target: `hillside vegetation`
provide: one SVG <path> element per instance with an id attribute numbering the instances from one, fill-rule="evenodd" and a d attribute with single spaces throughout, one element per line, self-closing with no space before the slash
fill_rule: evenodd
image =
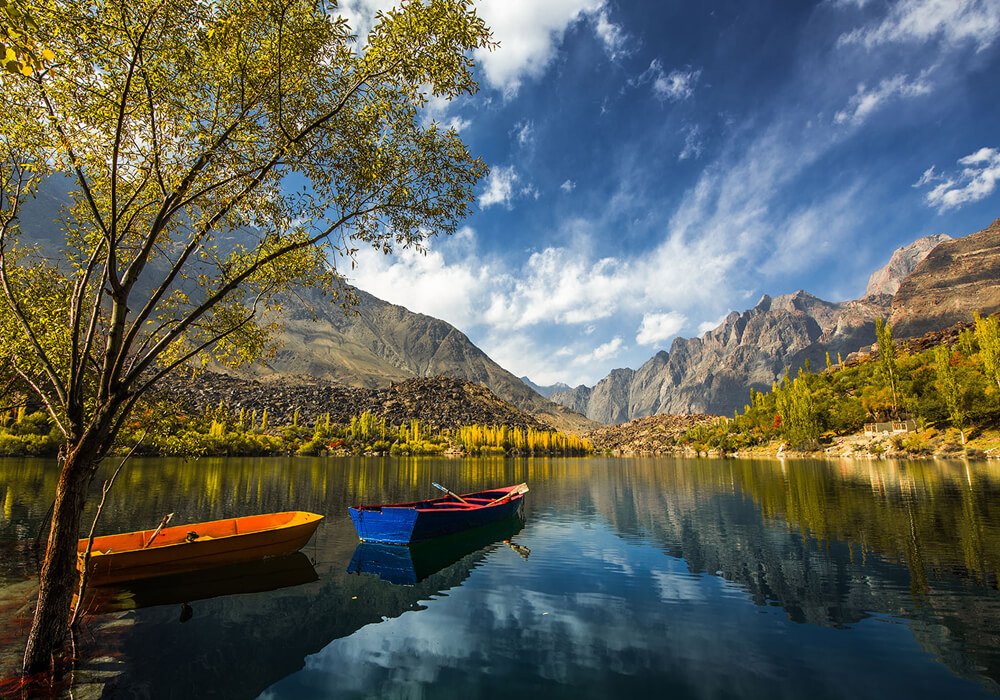
<path id="1" fill-rule="evenodd" d="M 862 432 L 867 424 L 910 421 L 893 434 L 890 426 L 878 425 L 879 435 L 887 427 L 888 438 L 866 444 L 864 449 L 916 454 L 959 451 L 965 448 L 988 450 L 1000 446 L 996 429 L 1000 426 L 1000 317 L 982 318 L 976 315 L 974 324 L 960 324 L 944 332 L 928 334 L 920 339 L 901 344 L 894 342 L 889 324 L 877 323 L 878 342 L 867 355 L 834 364 L 828 356 L 826 369 L 816 373 L 806 366 L 793 377 L 788 373 L 767 392 L 751 391 L 750 402 L 732 418 L 695 426 L 680 437 L 679 443 L 693 448 L 733 452 L 781 443 L 789 449 L 811 451 L 842 442 L 837 438 Z"/>
<path id="2" fill-rule="evenodd" d="M 296 454 L 304 455 L 345 454 L 413 455 L 458 454 L 581 455 L 593 451 L 590 441 L 557 431 L 495 396 L 487 388 L 447 378 L 410 380 L 385 389 L 366 389 L 320 384 L 266 384 L 209 374 L 172 383 L 157 399 L 138 410 L 121 433 L 118 450 L 126 450 L 139 443 L 138 453 L 184 456 Z M 45 412 L 28 410 L 22 394 L 10 393 L 11 406 L 0 411 L 0 456 L 55 455 L 61 438 Z"/>

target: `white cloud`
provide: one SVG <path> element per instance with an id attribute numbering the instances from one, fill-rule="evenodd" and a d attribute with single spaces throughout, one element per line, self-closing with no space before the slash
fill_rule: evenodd
<path id="1" fill-rule="evenodd" d="M 919 187 L 937 183 L 925 196 L 925 202 L 942 212 L 981 200 L 992 194 L 1000 181 L 1000 149 L 984 147 L 977 151 L 958 160 L 958 164 L 963 166 L 961 173 L 951 176 L 936 175 L 933 166 L 926 170 L 914 186 Z"/>
<path id="2" fill-rule="evenodd" d="M 590 21 L 611 56 L 621 51 L 625 41 L 622 29 L 609 20 L 604 0 L 496 0 L 478 0 L 477 8 L 480 15 L 492 29 L 495 40 L 500 41 L 500 48 L 494 51 L 478 50 L 475 57 L 482 65 L 488 83 L 508 95 L 516 94 L 524 78 L 539 78 L 553 59 L 567 29 L 577 21 Z"/>
<path id="3" fill-rule="evenodd" d="M 346 19 L 352 31 L 358 38 L 359 43 L 364 43 L 367 36 L 374 25 L 375 14 L 380 11 L 385 12 L 398 5 L 400 0 L 342 0 L 337 5 L 335 12 Z"/>
<path id="4" fill-rule="evenodd" d="M 685 71 L 675 70 L 667 75 L 656 78 L 653 84 L 654 93 L 661 98 L 673 101 L 679 101 L 689 98 L 693 93 L 694 85 L 700 76 L 701 71 Z"/>
<path id="5" fill-rule="evenodd" d="M 357 254 L 358 265 L 350 275 L 350 282 L 386 301 L 445 320 L 463 330 L 479 322 L 477 307 L 488 302 L 487 292 L 492 274 L 489 264 L 471 263 L 475 250 L 475 233 L 467 227 L 460 230 L 453 239 L 433 240 L 424 254 L 412 249 L 404 249 L 388 256 L 372 249 L 364 249 Z M 446 252 L 459 256 L 459 261 L 448 261 Z"/>
<path id="6" fill-rule="evenodd" d="M 560 185 L 560 188 L 563 192 L 568 193 L 572 192 L 575 188 L 577 184 L 573 181 L 568 179 Z"/>
<path id="7" fill-rule="evenodd" d="M 620 25 L 611 20 L 606 0 L 488 0 L 475 0 L 476 10 L 493 32 L 493 38 L 501 44 L 495 51 L 477 50 L 474 57 L 482 66 L 488 83 L 509 96 L 515 94 L 525 78 L 539 78 L 554 58 L 565 33 L 575 22 L 588 22 L 612 59 L 628 54 L 629 38 Z M 373 25 L 376 12 L 389 10 L 402 0 L 341 0 L 335 12 L 345 18 L 362 44 Z"/>
<path id="8" fill-rule="evenodd" d="M 846 108 L 836 113 L 834 121 L 839 124 L 848 123 L 854 125 L 858 125 L 864 122 L 868 116 L 894 97 L 914 97 L 929 94 L 933 87 L 922 77 L 912 81 L 908 80 L 907 76 L 900 74 L 890 78 L 884 79 L 874 88 L 869 90 L 864 84 L 858 85 L 856 92 L 850 99 Z"/>
<path id="9" fill-rule="evenodd" d="M 957 46 L 969 42 L 974 43 L 979 51 L 988 47 L 1000 34 L 1000 4 L 995 0 L 898 0 L 883 19 L 876 24 L 856 29 L 842 36 L 840 43 L 857 43 L 869 48 L 882 44 L 898 42 L 923 42 L 939 38 L 949 46 Z"/>
<path id="10" fill-rule="evenodd" d="M 533 123 L 529 120 L 525 120 L 517 123 L 514 127 L 513 134 L 519 146 L 528 146 L 533 141 Z"/>
<path id="11" fill-rule="evenodd" d="M 932 165 L 924 171 L 920 178 L 911 187 L 918 188 L 924 186 L 943 178 L 937 174 L 935 170 L 935 166 Z"/>
<path id="12" fill-rule="evenodd" d="M 608 54 L 613 60 L 630 54 L 631 52 L 628 46 L 629 38 L 620 25 L 611 22 L 606 8 L 602 8 L 595 16 L 594 23 L 594 31 L 602 41 Z"/>
<path id="13" fill-rule="evenodd" d="M 479 198 L 480 208 L 485 209 L 494 205 L 501 204 L 510 208 L 516 193 L 515 187 L 521 179 L 513 166 L 499 166 L 491 169 L 485 184 L 485 189 Z"/>
<path id="14" fill-rule="evenodd" d="M 636 78 L 628 82 L 631 86 L 650 84 L 654 95 L 659 99 L 665 101 L 684 101 L 693 95 L 694 87 L 701 75 L 701 70 L 680 70 L 676 69 L 666 73 L 659 59 L 653 59 L 647 69 Z"/>
<path id="15" fill-rule="evenodd" d="M 660 344 L 678 334 L 687 322 L 687 318 L 684 314 L 674 311 L 662 313 L 648 313 L 644 314 L 636 336 L 636 342 L 641 345 L 655 345 Z"/>
<path id="16" fill-rule="evenodd" d="M 614 358 L 624 349 L 623 340 L 619 335 L 607 342 L 600 345 L 589 352 L 578 356 L 572 360 L 573 364 L 580 365 L 587 365 L 594 362 L 602 362 Z"/>
<path id="17" fill-rule="evenodd" d="M 685 131 L 685 140 L 681 151 L 678 155 L 678 160 L 682 161 L 690 159 L 698 159 L 703 152 L 704 146 L 701 136 L 701 128 L 696 124 L 688 127 Z"/>

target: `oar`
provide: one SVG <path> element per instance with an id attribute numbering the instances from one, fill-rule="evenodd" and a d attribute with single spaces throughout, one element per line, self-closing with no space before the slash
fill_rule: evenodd
<path id="1" fill-rule="evenodd" d="M 163 528 L 170 520 L 173 517 L 174 513 L 169 513 L 162 518 L 158 526 L 149 540 L 143 547 L 143 549 L 148 548 L 159 534 Z"/>
<path id="2" fill-rule="evenodd" d="M 521 483 L 513 488 L 507 493 L 490 501 L 490 504 L 498 502 L 507 498 L 510 498 L 516 495 L 525 494 L 530 491 L 526 483 Z"/>
<path id="3" fill-rule="evenodd" d="M 441 485 L 436 482 L 432 482 L 432 485 L 436 488 L 457 499 L 462 503 L 468 505 L 468 502 L 460 496 L 451 491 L 445 487 Z"/>

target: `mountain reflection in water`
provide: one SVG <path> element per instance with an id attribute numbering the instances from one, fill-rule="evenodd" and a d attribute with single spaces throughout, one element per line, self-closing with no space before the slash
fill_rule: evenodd
<path id="1" fill-rule="evenodd" d="M 107 692 L 160 697 L 496 696 L 514 694 L 596 697 L 628 690 L 687 697 L 799 697 L 975 696 L 995 694 L 1000 676 L 1000 504 L 1000 468 L 983 463 L 632 459 L 559 460 L 291 459 L 137 460 L 119 479 L 102 516 L 102 532 L 138 530 L 173 510 L 178 523 L 295 508 L 325 514 L 328 519 L 303 551 L 318 579 L 271 591 L 258 589 L 199 600 L 185 624 L 179 624 L 177 603 L 90 617 L 83 658 L 114 658 Z M 463 492 L 526 480 L 531 487 L 517 544 L 532 551 L 529 559 L 493 540 L 472 549 L 439 552 L 440 570 L 413 568 L 413 586 L 347 572 L 359 545 L 345 509 L 360 502 L 406 501 L 427 496 L 435 479 Z M 44 461 L 0 460 L 0 596 L 22 596 L 32 565 L 26 552 L 54 488 L 55 471 Z M 18 649 L 0 651 L 0 672 L 8 674 Z M 93 663 L 83 662 L 79 677 L 94 680 Z"/>

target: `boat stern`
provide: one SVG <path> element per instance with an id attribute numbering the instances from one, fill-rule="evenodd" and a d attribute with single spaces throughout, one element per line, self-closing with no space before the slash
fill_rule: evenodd
<path id="1" fill-rule="evenodd" d="M 349 507 L 349 513 L 360 540 L 368 542 L 396 544 L 406 544 L 410 542 L 418 514 L 414 508 L 401 508 L 385 507 L 379 508 Z"/>

